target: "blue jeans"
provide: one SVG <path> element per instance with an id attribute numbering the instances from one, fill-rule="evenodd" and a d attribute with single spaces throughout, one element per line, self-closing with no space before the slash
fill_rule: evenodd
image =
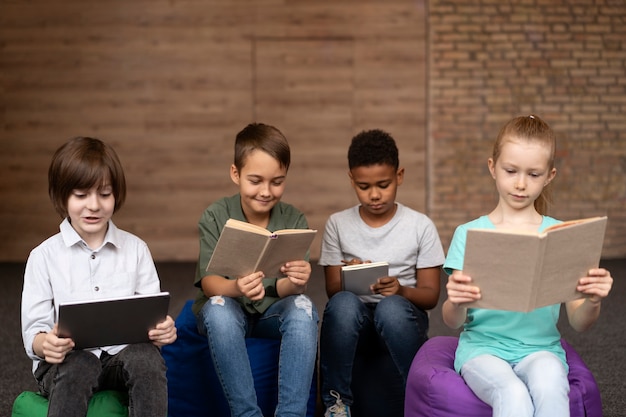
<path id="1" fill-rule="evenodd" d="M 87 351 L 81 350 L 69 352 L 63 363 L 53 365 L 42 361 L 35 372 L 35 376 L 39 384 L 40 392 L 49 399 L 48 417 L 84 417 L 87 413 L 89 400 L 95 391 L 109 389 L 127 391 L 129 396 L 129 417 L 167 417 L 167 387 L 165 363 L 157 347 L 149 343 L 130 344 L 114 356 L 103 352 L 100 358 Z"/>
<path id="2" fill-rule="evenodd" d="M 228 297 L 216 296 L 210 298 L 201 309 L 198 318 L 199 331 L 207 336 L 214 366 L 230 408 L 232 416 L 239 417 L 263 416 L 258 406 L 252 373 L 245 343 L 245 337 L 281 339 L 279 359 L 278 392 L 278 403 L 274 416 L 305 416 L 317 353 L 318 313 L 312 301 L 306 295 L 293 295 L 281 299 L 270 306 L 263 314 L 253 315 L 246 312 L 236 300 Z"/>
<path id="3" fill-rule="evenodd" d="M 320 343 L 321 393 L 323 404 L 327 407 L 335 403 L 335 398 L 330 395 L 330 390 L 337 391 L 346 405 L 352 405 L 353 399 L 351 388 L 353 364 L 359 343 L 377 344 L 382 340 L 398 370 L 406 383 L 407 378 L 412 361 L 418 349 L 427 340 L 428 324 L 428 314 L 403 297 L 396 295 L 386 297 L 376 304 L 365 304 L 353 293 L 342 291 L 331 297 L 326 306 L 322 322 Z"/>
<path id="4" fill-rule="evenodd" d="M 570 389 L 567 370 L 559 358 L 551 352 L 541 351 L 529 355 L 516 364 L 512 364 L 492 355 L 481 355 L 467 361 L 461 368 L 461 375 L 477 397 L 492 407 L 494 417 L 569 417 L 570 411 L 568 394 Z"/>

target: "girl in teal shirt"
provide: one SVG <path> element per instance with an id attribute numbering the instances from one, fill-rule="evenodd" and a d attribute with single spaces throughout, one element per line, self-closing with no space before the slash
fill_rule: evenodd
<path id="1" fill-rule="evenodd" d="M 472 284 L 472 278 L 462 273 L 467 230 L 473 228 L 516 229 L 536 232 L 560 222 L 545 215 L 549 193 L 549 185 L 556 175 L 554 164 L 555 135 L 551 128 L 536 115 L 513 118 L 501 130 L 494 145 L 492 157 L 488 159 L 488 168 L 494 180 L 499 196 L 498 204 L 491 213 L 458 227 L 452 240 L 444 268 L 450 276 L 446 287 L 448 296 L 442 307 L 444 321 L 450 328 L 458 328 L 463 325 L 455 358 L 455 368 L 476 395 L 493 408 L 493 416 L 538 417 L 554 417 L 569 416 L 569 383 L 567 378 L 568 368 L 557 325 L 560 309 L 559 304 L 539 308 L 527 313 L 473 308 L 467 308 L 465 304 L 481 298 L 480 288 Z M 580 278 L 577 289 L 587 297 L 566 303 L 567 316 L 572 327 L 578 331 L 585 331 L 598 319 L 602 299 L 609 294 L 613 280 L 608 270 L 598 268 L 588 271 L 588 276 Z"/>

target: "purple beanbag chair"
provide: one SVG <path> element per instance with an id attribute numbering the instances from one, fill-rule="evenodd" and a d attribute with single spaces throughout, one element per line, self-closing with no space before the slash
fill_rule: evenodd
<path id="1" fill-rule="evenodd" d="M 420 348 L 413 361 L 407 382 L 405 398 L 405 417 L 492 417 L 492 408 L 478 399 L 455 370 L 453 365 L 458 338 L 449 336 L 438 336 L 430 339 Z M 602 407 L 600 395 L 595 379 L 578 354 L 568 343 L 563 340 L 561 342 L 565 350 L 569 367 L 570 394 L 569 392 L 571 417 L 602 417 Z"/>

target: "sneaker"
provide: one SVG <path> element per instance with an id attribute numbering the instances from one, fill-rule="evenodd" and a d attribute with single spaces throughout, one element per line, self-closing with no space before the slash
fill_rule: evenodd
<path id="1" fill-rule="evenodd" d="M 327 408 L 325 412 L 324 417 L 351 417 L 350 411 L 350 407 L 344 404 L 339 394 L 336 391 L 332 390 L 330 392 L 331 396 L 336 398 L 335 404 Z"/>

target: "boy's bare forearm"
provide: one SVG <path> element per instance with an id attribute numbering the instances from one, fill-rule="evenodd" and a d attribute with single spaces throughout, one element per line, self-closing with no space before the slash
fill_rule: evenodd
<path id="1" fill-rule="evenodd" d="M 418 307 L 424 310 L 429 310 L 435 308 L 438 302 L 439 298 L 439 289 L 431 287 L 401 287 L 399 294 L 408 299 L 412 303 Z"/>
<path id="2" fill-rule="evenodd" d="M 210 297 L 215 295 L 219 295 L 236 298 L 243 295 L 236 285 L 236 280 L 230 280 L 220 276 L 214 275 L 209 275 L 201 279 L 201 287 L 205 296 Z"/>

